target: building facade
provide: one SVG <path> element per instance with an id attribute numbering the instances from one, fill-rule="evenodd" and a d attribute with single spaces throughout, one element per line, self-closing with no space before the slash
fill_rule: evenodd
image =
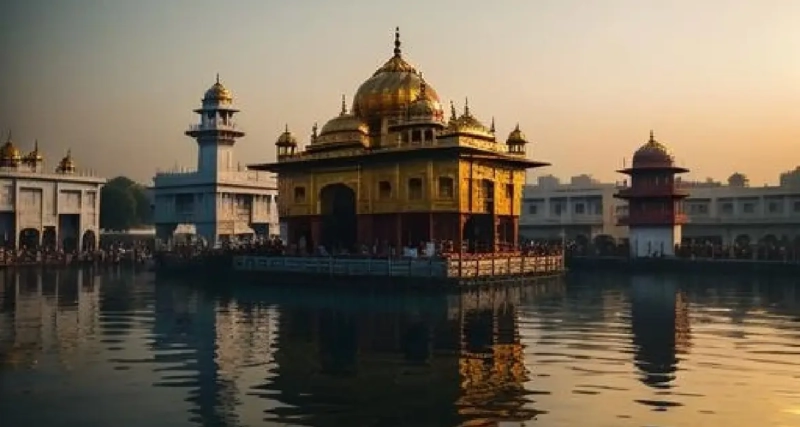
<path id="1" fill-rule="evenodd" d="M 247 236 L 265 236 L 278 235 L 277 184 L 273 174 L 245 168 L 234 164 L 234 147 L 236 140 L 246 135 L 235 123 L 234 115 L 240 111 L 234 107 L 232 93 L 222 85 L 218 80 L 205 94 L 200 108 L 193 111 L 200 116 L 199 123 L 191 125 L 185 134 L 195 139 L 198 145 L 197 169 L 157 173 L 152 187 L 154 219 L 157 237 L 162 241 L 169 241 L 178 233 L 194 234 L 211 245 Z"/>
<path id="2" fill-rule="evenodd" d="M 526 159 L 526 137 L 517 126 L 503 143 L 496 138 L 494 123 L 487 127 L 472 113 L 467 102 L 459 115 L 451 101 L 449 120 L 445 116 L 438 93 L 423 79 L 422 74 L 403 57 L 397 33 L 393 55 L 358 88 L 349 111 L 343 98 L 340 112 L 319 130 L 314 126 L 309 145 L 303 150 L 288 129 L 277 140 L 278 159 L 276 163 L 251 166 L 256 169 L 278 172 L 281 196 L 281 220 L 287 224 L 289 243 L 307 251 L 322 246 L 328 250 L 349 250 L 360 245 L 397 248 L 433 241 L 450 241 L 460 248 L 467 246 L 469 251 L 494 251 L 504 243 L 512 244 L 517 241 L 518 218 L 526 169 L 547 165 Z"/>
<path id="3" fill-rule="evenodd" d="M 38 142 L 34 143 L 31 152 L 23 154 L 13 141 L 9 132 L 6 142 L 0 148 L 0 236 L 5 247 L 31 249 L 41 247 L 64 249 L 68 251 L 96 249 L 99 238 L 100 191 L 106 180 L 87 172 L 78 171 L 70 152 L 58 162 L 55 168 L 48 170 L 43 156 L 38 147 Z"/>
<path id="4" fill-rule="evenodd" d="M 793 241 L 800 238 L 800 185 L 794 184 L 800 175 L 796 170 L 781 174 L 781 185 L 751 187 L 745 175 L 734 172 L 725 183 L 709 180 L 700 182 L 678 181 L 678 186 L 686 190 L 689 196 L 682 202 L 682 211 L 687 219 L 682 228 L 682 241 L 711 241 L 727 245 L 737 242 L 743 244 L 764 241 Z M 526 186 L 520 222 L 522 237 L 536 239 L 559 239 L 564 230 L 569 240 L 591 241 L 599 236 L 612 238 L 617 241 L 628 238 L 627 228 L 616 226 L 618 219 L 629 214 L 626 201 L 612 198 L 618 187 L 627 183 L 603 183 L 586 176 L 573 177 L 570 183 L 561 183 L 556 177 L 541 177 L 536 184 Z M 587 210 L 587 204 L 590 200 L 595 208 Z"/>

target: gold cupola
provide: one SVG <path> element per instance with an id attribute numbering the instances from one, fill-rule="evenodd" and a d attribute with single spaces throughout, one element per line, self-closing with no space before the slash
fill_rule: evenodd
<path id="1" fill-rule="evenodd" d="M 0 167 L 17 167 L 21 161 L 21 157 L 19 149 L 13 143 L 11 135 L 11 131 L 9 131 L 6 142 L 0 148 Z"/>
<path id="2" fill-rule="evenodd" d="M 205 104 L 210 104 L 231 103 L 233 99 L 231 92 L 220 83 L 219 74 L 216 74 L 216 82 L 206 91 L 202 101 L 204 105 Z"/>
<path id="3" fill-rule="evenodd" d="M 446 134 L 467 136 L 490 141 L 495 141 L 495 137 L 492 131 L 489 129 L 475 117 L 472 114 L 469 107 L 468 98 L 465 102 L 464 111 L 461 116 L 456 118 L 455 108 L 451 101 L 451 117 L 445 130 Z"/>
<path id="4" fill-rule="evenodd" d="M 369 125 L 371 133 L 379 133 L 383 118 L 398 117 L 404 114 L 407 107 L 417 99 L 422 87 L 426 87 L 426 96 L 436 109 L 441 110 L 440 102 L 437 92 L 429 85 L 424 85 L 420 74 L 415 67 L 406 61 L 402 56 L 399 29 L 396 27 L 393 56 L 386 62 L 368 79 L 357 89 L 353 102 L 352 113 Z"/>
<path id="5" fill-rule="evenodd" d="M 342 98 L 340 114 L 327 122 L 322 128 L 318 135 L 312 136 L 312 142 L 308 149 L 312 151 L 326 148 L 349 146 L 353 145 L 362 147 L 366 146 L 367 142 L 369 130 L 365 122 L 352 113 L 347 111 L 345 97 L 343 94 Z"/>
<path id="6" fill-rule="evenodd" d="M 520 129 L 518 122 L 514 129 L 510 133 L 507 138 L 506 143 L 508 150 L 509 154 L 521 155 L 525 156 L 525 146 L 529 143 L 524 133 Z"/>
<path id="7" fill-rule="evenodd" d="M 286 124 L 284 132 L 279 136 L 275 144 L 277 148 L 279 157 L 295 154 L 298 145 L 298 141 L 297 139 L 288 128 L 288 124 Z"/>
<path id="8" fill-rule="evenodd" d="M 419 93 L 416 99 L 408 106 L 406 119 L 411 122 L 418 122 L 418 121 L 443 123 L 444 115 L 441 106 L 438 101 L 433 100 L 428 94 L 427 85 L 421 73 L 420 74 L 421 84 Z"/>
<path id="9" fill-rule="evenodd" d="M 74 161 L 71 155 L 71 149 L 68 149 L 65 157 L 62 158 L 57 167 L 56 170 L 57 173 L 68 174 L 72 174 L 76 171 L 76 166 Z"/>
<path id="10" fill-rule="evenodd" d="M 36 166 L 43 162 L 43 157 L 39 149 L 38 140 L 35 140 L 33 150 L 24 157 L 24 162 L 32 166 Z"/>

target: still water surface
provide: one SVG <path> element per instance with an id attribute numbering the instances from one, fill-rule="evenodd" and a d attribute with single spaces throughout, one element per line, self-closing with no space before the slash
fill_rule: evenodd
<path id="1" fill-rule="evenodd" d="M 77 271 L 6 276 L 0 289 L 0 418 L 4 427 L 41 426 L 415 426 L 796 426 L 800 424 L 800 294 L 794 284 L 765 279 L 708 277 L 580 277 L 519 290 L 472 293 L 450 297 L 362 295 L 232 286 L 226 292 L 178 283 L 156 282 L 152 275 L 120 271 L 103 274 Z"/>

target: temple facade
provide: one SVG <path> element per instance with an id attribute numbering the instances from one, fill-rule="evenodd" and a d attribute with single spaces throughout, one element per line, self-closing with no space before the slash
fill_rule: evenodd
<path id="1" fill-rule="evenodd" d="M 234 115 L 240 111 L 234 106 L 232 93 L 221 84 L 217 76 L 217 81 L 206 91 L 200 108 L 193 111 L 199 115 L 199 123 L 192 124 L 185 134 L 196 140 L 198 147 L 197 167 L 191 170 L 182 169 L 168 172 L 158 172 L 154 178 L 153 195 L 153 207 L 157 238 L 163 242 L 169 242 L 177 232 L 198 236 L 210 245 L 245 237 L 278 235 L 277 184 L 273 174 L 249 169 L 234 163 L 234 144 L 246 133 L 235 123 Z"/>
<path id="2" fill-rule="evenodd" d="M 347 251 L 361 247 L 393 249 L 435 241 L 453 243 L 453 247 L 473 252 L 491 252 L 516 246 L 518 239 L 518 221 L 526 169 L 548 165 L 526 158 L 527 139 L 518 125 L 503 142 L 496 137 L 494 121 L 487 127 L 475 116 L 466 100 L 460 114 L 451 101 L 447 118 L 438 93 L 403 56 L 398 31 L 395 35 L 393 55 L 357 89 L 349 109 L 344 96 L 339 113 L 319 129 L 315 123 L 307 145 L 302 147 L 297 137 L 287 128 L 276 141 L 277 162 L 249 167 L 277 173 L 281 198 L 280 216 L 286 225 L 289 244 L 310 252 L 322 246 L 329 251 Z"/>
<path id="3" fill-rule="evenodd" d="M 682 200 L 689 196 L 689 192 L 678 185 L 677 174 L 688 172 L 689 170 L 675 165 L 674 158 L 663 144 L 657 141 L 651 130 L 649 140 L 634 153 L 631 167 L 617 171 L 630 177 L 630 186 L 622 186 L 614 197 L 627 200 L 627 214 L 619 217 L 618 225 L 627 226 L 629 230 L 630 253 L 631 257 L 671 256 L 675 254 L 675 246 L 681 243 L 682 224 L 686 223 L 686 216 L 683 212 Z"/>
<path id="4" fill-rule="evenodd" d="M 52 249 L 62 249 L 68 251 L 96 249 L 98 243 L 99 231 L 100 191 L 106 180 L 86 171 L 79 171 L 69 150 L 53 169 L 49 169 L 36 141 L 29 153 L 22 153 L 13 141 L 10 133 L 0 148 L 0 235 L 3 247 L 34 249 L 43 246 Z"/>

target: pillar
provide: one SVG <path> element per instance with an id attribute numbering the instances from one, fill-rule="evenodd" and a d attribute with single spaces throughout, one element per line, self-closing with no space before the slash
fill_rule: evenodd
<path id="1" fill-rule="evenodd" d="M 512 216 L 511 219 L 512 223 L 511 226 L 512 248 L 516 249 L 519 245 L 519 216 Z"/>

